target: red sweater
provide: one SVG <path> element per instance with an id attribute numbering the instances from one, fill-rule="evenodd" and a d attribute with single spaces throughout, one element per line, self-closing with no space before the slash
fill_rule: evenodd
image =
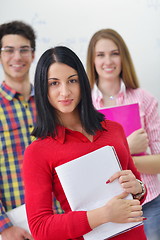
<path id="1" fill-rule="evenodd" d="M 122 127 L 117 123 L 109 121 L 102 122 L 103 131 L 97 131 L 96 135 L 93 138 L 93 142 L 90 142 L 84 135 L 79 132 L 70 130 L 63 127 L 58 127 L 58 136 L 54 138 L 48 137 L 44 139 L 39 139 L 35 141 L 26 149 L 24 159 L 24 177 L 27 214 L 31 231 L 35 240 L 56 240 L 83 239 L 82 236 L 92 230 L 89 225 L 86 213 L 86 211 L 71 211 L 71 210 L 64 193 L 54 168 L 60 165 L 107 145 L 114 146 L 120 161 L 123 169 L 131 169 L 137 178 L 140 179 L 140 176 L 136 169 L 129 153 L 129 149 L 127 143 Z M 146 239 L 142 225 L 129 231 L 112 238 L 110 239 L 121 240 L 125 239 L 128 240 L 142 240 Z M 52 203 L 53 194 L 55 195 L 65 213 L 63 214 L 53 214 Z"/>

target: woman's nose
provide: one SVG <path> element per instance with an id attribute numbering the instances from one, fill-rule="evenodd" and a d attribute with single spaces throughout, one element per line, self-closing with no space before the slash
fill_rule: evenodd
<path id="1" fill-rule="evenodd" d="M 110 56 L 108 55 L 106 55 L 104 59 L 104 63 L 107 64 L 111 64 L 112 62 L 112 60 Z"/>
<path id="2" fill-rule="evenodd" d="M 68 85 L 66 84 L 62 84 L 60 89 L 60 93 L 61 95 L 66 97 L 67 96 L 70 94 L 70 90 Z"/>

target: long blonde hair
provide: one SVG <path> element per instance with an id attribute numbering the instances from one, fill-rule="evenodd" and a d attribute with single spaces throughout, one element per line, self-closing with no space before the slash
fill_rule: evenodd
<path id="1" fill-rule="evenodd" d="M 101 30 L 96 32 L 92 37 L 90 41 L 88 46 L 86 67 L 91 87 L 92 89 L 94 85 L 98 80 L 98 75 L 95 69 L 94 63 L 95 55 L 95 46 L 97 42 L 101 39 L 109 39 L 113 41 L 117 46 L 119 50 L 121 58 L 122 66 L 121 76 L 120 76 L 124 82 L 126 88 L 131 88 L 135 89 L 139 87 L 139 83 L 138 80 L 133 63 L 133 62 L 128 49 L 122 37 L 115 30 L 111 29 L 103 29 Z"/>

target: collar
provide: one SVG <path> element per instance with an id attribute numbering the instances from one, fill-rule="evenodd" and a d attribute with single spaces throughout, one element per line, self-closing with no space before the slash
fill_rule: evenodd
<path id="1" fill-rule="evenodd" d="M 57 128 L 57 133 L 55 137 L 53 138 L 58 141 L 62 144 L 64 143 L 65 139 L 65 135 L 66 135 L 65 131 L 65 127 L 60 125 L 58 125 Z"/>
<path id="2" fill-rule="evenodd" d="M 74 134 L 78 136 L 78 138 L 81 134 L 81 138 L 83 142 L 83 138 L 85 143 L 86 136 L 85 138 L 85 136 L 78 132 L 74 131 L 71 130 L 64 127 L 65 126 L 58 125 L 57 128 L 57 134 L 54 138 L 54 139 L 62 144 L 64 144 L 66 136 L 66 134 Z M 101 123 L 102 127 L 105 131 L 109 131 L 107 129 L 107 122 L 106 120 L 102 122 Z M 94 135 L 94 140 L 98 138 L 101 134 L 102 133 L 100 132 L 104 130 L 99 130 L 98 132 L 97 130 L 95 137 Z M 83 137 L 84 136 L 84 139 Z"/>
<path id="3" fill-rule="evenodd" d="M 102 101 L 103 97 L 102 93 L 99 89 L 97 85 L 98 84 L 94 84 L 94 86 L 92 92 L 92 98 L 95 99 L 96 99 L 100 102 Z M 117 97 L 122 96 L 120 95 L 125 95 L 126 93 L 126 88 L 124 83 L 122 79 L 120 81 L 120 89 L 116 96 Z"/>
<path id="4" fill-rule="evenodd" d="M 4 82 L 6 81 L 3 81 L 0 87 L 0 92 L 6 99 L 10 101 L 14 99 L 12 98 L 15 98 L 17 94 L 18 96 L 20 93 L 13 89 Z M 34 96 L 34 88 L 32 84 L 31 83 L 31 88 L 30 97 Z"/>

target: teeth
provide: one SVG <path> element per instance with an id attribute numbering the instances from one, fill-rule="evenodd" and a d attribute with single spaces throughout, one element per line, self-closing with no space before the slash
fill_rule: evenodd
<path id="1" fill-rule="evenodd" d="M 22 65 L 11 65 L 14 67 L 22 67 Z"/>
<path id="2" fill-rule="evenodd" d="M 111 71 L 115 68 L 103 68 L 103 70 L 110 71 Z"/>

